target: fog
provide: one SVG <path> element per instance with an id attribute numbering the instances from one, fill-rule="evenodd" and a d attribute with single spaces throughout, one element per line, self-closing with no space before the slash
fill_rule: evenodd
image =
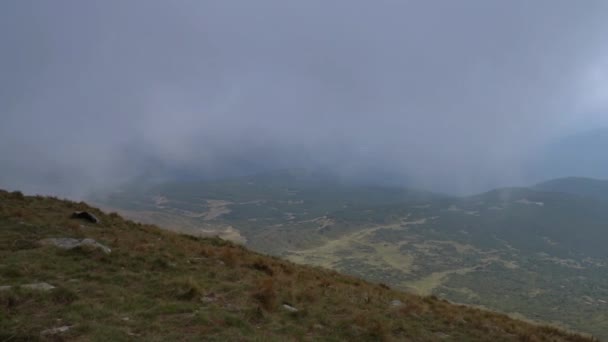
<path id="1" fill-rule="evenodd" d="M 451 193 L 468 193 L 505 185 L 525 184 L 539 180 L 545 174 L 528 170 L 530 163 L 543 157 L 548 146 L 565 137 L 606 125 L 608 98 L 608 2 L 556 0 L 400 1 L 203 1 L 44 1 L 6 0 L 0 3 L 0 188 L 78 197 L 90 191 L 108 190 L 133 180 L 157 177 L 221 177 L 282 168 L 325 169 L 349 179 L 393 183 Z"/>

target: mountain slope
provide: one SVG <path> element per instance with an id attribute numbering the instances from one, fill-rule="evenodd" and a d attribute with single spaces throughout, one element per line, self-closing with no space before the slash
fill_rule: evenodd
<path id="1" fill-rule="evenodd" d="M 25 197 L 21 194 L 0 191 L 0 286 L 0 340 L 7 340 L 140 340 L 153 341 L 176 340 L 306 340 L 406 340 L 433 341 L 438 339 L 475 340 L 588 341 L 584 337 L 511 319 L 504 315 L 451 304 L 433 297 L 418 297 L 326 270 L 299 265 L 255 253 L 219 239 L 207 239 L 181 235 L 124 220 L 115 214 L 107 214 L 83 204 L 43 197 Z M 111 252 L 99 248 L 93 242 L 67 251 L 44 243 L 45 239 L 66 237 L 79 239 L 88 238 L 111 248 Z M 86 210 L 101 219 L 99 224 L 69 217 L 74 210 Z"/>
<path id="2" fill-rule="evenodd" d="M 570 194 L 596 198 L 599 199 L 608 200 L 608 180 L 602 180 L 580 177 L 569 177 L 567 178 L 561 178 L 537 184 L 534 188 L 542 191 L 561 192 Z"/>
<path id="3" fill-rule="evenodd" d="M 279 256 L 298 263 L 320 266 L 423 295 L 433 294 L 457 302 L 481 306 L 590 333 L 608 340 L 608 228 L 607 202 L 592 197 L 532 188 L 499 189 L 469 197 L 459 198 L 416 192 L 395 188 L 366 187 L 349 184 L 304 182 L 280 175 L 270 175 L 203 183 L 167 184 L 111 195 L 101 204 L 118 209 L 128 217 L 162 223 L 169 228 L 194 234 L 217 234 L 239 241 L 254 250 Z"/>

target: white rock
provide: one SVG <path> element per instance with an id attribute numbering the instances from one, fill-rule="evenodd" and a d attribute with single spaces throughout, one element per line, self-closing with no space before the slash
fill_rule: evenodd
<path id="1" fill-rule="evenodd" d="M 22 285 L 21 287 L 24 288 L 34 290 L 48 291 L 53 289 L 56 287 L 52 285 L 45 282 L 41 282 L 39 283 L 35 283 Z"/>
<path id="2" fill-rule="evenodd" d="M 67 331 L 72 327 L 68 326 L 60 326 L 62 327 L 58 327 L 44 330 L 41 332 L 41 335 L 54 335 L 62 333 Z"/>
<path id="3" fill-rule="evenodd" d="M 298 312 L 298 309 L 292 306 L 287 304 L 283 304 L 282 307 L 291 312 Z"/>
<path id="4" fill-rule="evenodd" d="M 87 245 L 96 248 L 101 249 L 104 253 L 109 254 L 111 253 L 111 249 L 108 247 L 104 245 L 99 243 L 96 241 L 92 239 L 86 238 L 88 239 L 84 239 L 79 243 L 82 245 Z"/>
<path id="5" fill-rule="evenodd" d="M 390 306 L 393 307 L 399 307 L 403 305 L 403 302 L 397 299 L 390 301 Z"/>
<path id="6" fill-rule="evenodd" d="M 45 245 L 51 245 L 55 246 L 59 248 L 70 250 L 82 246 L 90 246 L 94 248 L 98 248 L 107 254 L 111 253 L 111 249 L 108 247 L 99 243 L 93 239 L 87 238 L 80 240 L 72 238 L 47 238 L 39 241 L 40 244 Z"/>

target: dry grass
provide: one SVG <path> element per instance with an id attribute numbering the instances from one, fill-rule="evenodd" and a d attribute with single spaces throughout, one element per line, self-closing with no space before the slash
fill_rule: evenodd
<path id="1" fill-rule="evenodd" d="M 257 283 L 256 289 L 252 295 L 253 298 L 260 303 L 261 307 L 268 311 L 274 310 L 276 305 L 277 299 L 277 294 L 275 290 L 275 282 L 273 278 L 269 277 L 261 280 Z"/>

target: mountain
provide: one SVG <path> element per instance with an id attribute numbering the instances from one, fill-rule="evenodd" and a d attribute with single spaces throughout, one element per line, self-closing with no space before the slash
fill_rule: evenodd
<path id="1" fill-rule="evenodd" d="M 585 130 L 578 133 L 557 139 L 549 143 L 534 156 L 533 160 L 524 166 L 526 179 L 553 179 L 571 176 L 572 175 L 603 179 L 608 178 L 608 156 L 605 152 L 604 147 L 608 145 L 608 128 L 599 128 L 591 130 Z"/>
<path id="2" fill-rule="evenodd" d="M 236 241 L 256 251 L 275 255 L 297 263 L 319 266 L 422 295 L 436 295 L 454 302 L 485 307 L 530 319 L 548 322 L 608 339 L 607 317 L 608 307 L 608 213 L 606 202 L 595 197 L 545 190 L 540 187 L 498 189 L 469 197 L 454 197 L 417 190 L 346 183 L 328 179 L 320 180 L 315 177 L 278 173 L 208 182 L 160 184 L 112 194 L 94 201 L 140 221 L 162 223 L 166 228 L 197 235 L 217 235 Z"/>
<path id="3" fill-rule="evenodd" d="M 40 196 L 30 197 L 17 192 L 0 191 L 0 337 L 2 341 L 48 340 L 105 341 L 139 340 L 152 341 L 180 340 L 242 341 L 329 340 L 394 340 L 433 341 L 441 339 L 480 340 L 591 341 L 595 339 L 562 331 L 552 327 L 534 325 L 492 312 L 450 303 L 433 296 L 422 297 L 390 289 L 387 285 L 371 283 L 325 269 L 304 266 L 253 252 L 224 240 L 181 235 L 125 220 L 115 213 L 107 214 L 82 202 L 78 203 Z"/>
<path id="4" fill-rule="evenodd" d="M 569 177 L 567 178 L 563 178 L 552 180 L 535 185 L 534 188 L 542 191 L 561 192 L 576 195 L 591 197 L 608 200 L 608 180 L 602 180 L 580 177 Z"/>

